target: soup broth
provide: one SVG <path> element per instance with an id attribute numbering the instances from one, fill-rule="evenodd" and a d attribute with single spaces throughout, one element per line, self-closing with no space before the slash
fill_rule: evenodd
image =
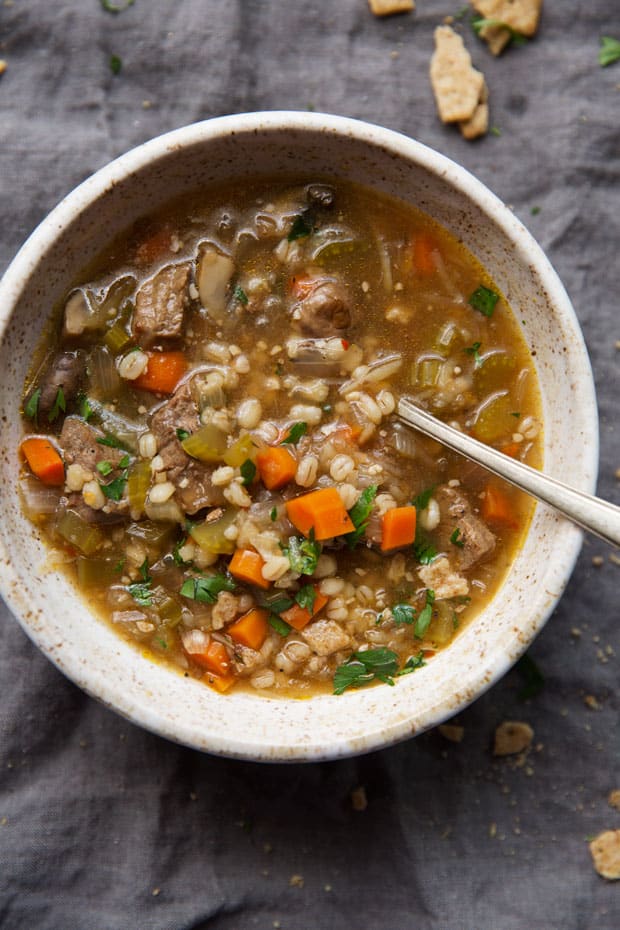
<path id="1" fill-rule="evenodd" d="M 323 691 L 341 692 L 377 681 L 391 682 L 427 663 L 494 597 L 523 540 L 533 509 L 531 500 L 483 470 L 398 422 L 394 410 L 403 394 L 463 431 L 523 461 L 539 465 L 541 424 L 536 374 L 520 329 L 502 294 L 475 258 L 446 230 L 411 206 L 343 181 L 263 179 L 200 192 L 138 222 L 88 268 L 55 311 L 24 389 L 23 505 L 91 607 L 127 640 L 223 693 L 240 686 L 271 695 L 306 696 Z"/>

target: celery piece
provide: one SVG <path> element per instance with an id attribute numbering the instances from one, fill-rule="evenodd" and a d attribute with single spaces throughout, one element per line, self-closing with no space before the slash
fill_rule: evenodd
<path id="1" fill-rule="evenodd" d="M 474 386 L 480 396 L 503 389 L 507 389 L 516 369 L 516 360 L 512 357 L 503 352 L 496 352 L 482 357 L 480 365 L 474 370 Z"/>
<path id="2" fill-rule="evenodd" d="M 65 540 L 85 555 L 89 556 L 93 554 L 103 545 L 105 538 L 97 526 L 89 524 L 75 511 L 68 509 L 61 514 L 56 524 L 56 532 Z"/>
<path id="3" fill-rule="evenodd" d="M 178 600 L 168 594 L 164 588 L 158 587 L 152 591 L 152 606 L 159 617 L 168 627 L 173 628 L 180 622 L 182 615 L 182 607 Z"/>
<path id="4" fill-rule="evenodd" d="M 512 415 L 514 403 L 508 393 L 502 393 L 494 396 L 480 411 L 474 424 L 472 431 L 475 438 L 487 443 L 494 442 L 502 438 L 510 437 L 515 427 L 515 419 Z"/>
<path id="5" fill-rule="evenodd" d="M 206 552 L 212 554 L 232 554 L 235 549 L 235 542 L 225 537 L 225 532 L 235 521 L 238 511 L 234 508 L 228 508 L 219 519 L 204 522 L 191 527 L 190 535 L 199 546 Z"/>
<path id="6" fill-rule="evenodd" d="M 136 461 L 129 470 L 127 481 L 127 488 L 129 504 L 132 515 L 143 513 L 147 495 L 150 486 L 151 478 L 151 471 L 149 462 L 145 461 Z"/>
<path id="7" fill-rule="evenodd" d="M 432 387 L 436 385 L 439 376 L 442 360 L 435 358 L 423 358 L 418 361 L 416 369 L 416 381 L 419 387 L 423 388 Z"/>
<path id="8" fill-rule="evenodd" d="M 439 646 L 447 645 L 453 637 L 455 632 L 454 619 L 454 609 L 450 604 L 444 601 L 436 601 L 433 607 L 432 619 L 427 631 L 425 638 Z"/>
<path id="9" fill-rule="evenodd" d="M 104 341 L 107 347 L 113 355 L 117 355 L 131 342 L 131 338 L 125 327 L 121 321 L 116 321 L 106 332 L 104 336 Z"/>
<path id="10" fill-rule="evenodd" d="M 212 424 L 206 424 L 181 442 L 182 446 L 185 452 L 193 458 L 209 463 L 221 462 L 226 451 L 226 434 Z"/>
<path id="11" fill-rule="evenodd" d="M 256 453 L 256 449 L 249 433 L 239 437 L 226 451 L 223 456 L 224 463 L 232 467 L 240 467 L 247 459 L 254 461 Z"/>
<path id="12" fill-rule="evenodd" d="M 118 580 L 119 576 L 119 562 L 118 558 L 98 558 L 92 559 L 79 557 L 76 562 L 77 578 L 79 585 L 84 588 L 93 587 L 105 587 Z"/>
<path id="13" fill-rule="evenodd" d="M 153 522 L 149 520 L 131 523 L 126 529 L 126 533 L 134 539 L 138 539 L 149 545 L 155 545 L 162 547 L 175 532 L 175 527 L 166 524 Z"/>

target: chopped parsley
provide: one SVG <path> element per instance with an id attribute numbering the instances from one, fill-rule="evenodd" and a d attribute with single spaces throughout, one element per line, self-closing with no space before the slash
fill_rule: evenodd
<path id="1" fill-rule="evenodd" d="M 278 510 L 276 506 L 275 506 L 271 509 L 270 514 L 270 518 L 272 522 L 276 521 L 278 517 Z"/>
<path id="2" fill-rule="evenodd" d="M 172 556 L 174 561 L 176 565 L 181 566 L 186 566 L 192 563 L 181 558 L 180 551 L 187 543 L 187 537 L 184 537 L 175 544 L 172 550 Z"/>
<path id="3" fill-rule="evenodd" d="M 518 46 L 526 44 L 528 40 L 526 36 L 515 30 L 507 24 L 499 20 L 486 18 L 474 14 L 471 20 L 471 26 L 476 35 L 480 36 L 481 31 L 486 28 L 497 28 L 507 30 L 510 35 L 510 41 L 513 45 Z"/>
<path id="4" fill-rule="evenodd" d="M 397 676 L 400 676 L 408 674 L 426 665 L 423 651 L 419 651 L 415 656 L 410 656 L 405 663 L 402 669 L 397 672 Z"/>
<path id="5" fill-rule="evenodd" d="M 392 607 L 392 614 L 394 622 L 398 624 L 404 624 L 411 625 L 416 618 L 415 612 L 412 605 L 403 603 L 398 603 Z"/>
<path id="6" fill-rule="evenodd" d="M 349 548 L 353 549 L 365 532 L 378 489 L 378 485 L 370 485 L 362 491 L 361 495 L 353 506 L 348 512 L 350 518 L 355 527 L 355 530 L 345 535 L 344 538 Z"/>
<path id="7" fill-rule="evenodd" d="M 431 589 L 427 589 L 425 605 L 421 611 L 416 621 L 414 629 L 414 636 L 417 638 L 422 639 L 427 631 L 432 618 L 432 610 L 435 599 L 435 592 Z"/>
<path id="8" fill-rule="evenodd" d="M 122 67 L 122 61 L 120 57 L 114 54 L 112 54 L 109 59 L 109 66 L 111 71 L 115 76 L 121 73 Z"/>
<path id="9" fill-rule="evenodd" d="M 418 562 L 423 565 L 427 565 L 432 563 L 438 555 L 436 548 L 421 532 L 416 534 L 416 539 L 413 545 L 414 554 Z"/>
<path id="10" fill-rule="evenodd" d="M 37 423 L 38 423 L 38 412 L 41 393 L 41 388 L 37 388 L 31 395 L 24 407 L 24 412 L 27 417 Z"/>
<path id="11" fill-rule="evenodd" d="M 139 570 L 142 581 L 133 583 L 127 586 L 127 591 L 140 606 L 148 607 L 152 606 L 152 578 L 149 571 L 148 560 L 146 557 Z"/>
<path id="12" fill-rule="evenodd" d="M 377 680 L 381 681 L 390 685 L 394 684 L 393 677 L 398 671 L 398 657 L 395 652 L 384 647 L 379 647 L 353 653 L 348 659 L 337 668 L 334 677 L 334 695 L 341 695 L 347 688 L 359 688 Z"/>
<path id="13" fill-rule="evenodd" d="M 189 438 L 191 434 L 190 432 L 186 430 L 181 428 L 177 428 L 176 433 L 177 439 L 182 442 Z"/>
<path id="14" fill-rule="evenodd" d="M 482 284 L 470 296 L 468 302 L 474 309 L 480 312 L 487 317 L 492 317 L 496 305 L 499 300 L 499 295 Z"/>
<path id="15" fill-rule="evenodd" d="M 598 60 L 601 67 L 606 67 L 620 60 L 620 41 L 610 36 L 604 36 L 600 38 L 601 46 L 599 52 Z"/>
<path id="16" fill-rule="evenodd" d="M 130 458 L 129 454 L 125 454 L 120 460 L 118 464 L 118 467 L 124 469 L 128 467 L 130 463 Z"/>
<path id="17" fill-rule="evenodd" d="M 454 545 L 460 548 L 464 548 L 464 541 L 460 528 L 456 527 L 452 533 L 450 537 L 450 542 Z"/>
<path id="18" fill-rule="evenodd" d="M 48 422 L 53 423 L 58 417 L 61 411 L 66 412 L 66 402 L 62 386 L 60 386 L 57 391 L 53 405 L 48 414 Z"/>
<path id="19" fill-rule="evenodd" d="M 524 701 L 534 697 L 540 693 L 544 686 L 545 680 L 543 675 L 534 660 L 528 654 L 524 654 L 516 664 L 515 668 L 522 678 L 524 683 L 517 695 L 519 700 Z"/>
<path id="20" fill-rule="evenodd" d="M 247 459 L 240 465 L 240 474 L 242 478 L 242 484 L 245 486 L 249 486 L 253 481 L 256 475 L 256 466 L 251 459 Z"/>
<path id="21" fill-rule="evenodd" d="M 123 475 L 114 479 L 107 484 L 99 484 L 104 495 L 109 499 L 116 502 L 120 501 L 124 492 L 127 480 L 126 472 Z"/>
<path id="22" fill-rule="evenodd" d="M 541 211 L 541 207 L 537 205 L 530 207 L 530 213 L 533 217 L 534 216 L 538 215 Z"/>
<path id="23" fill-rule="evenodd" d="M 287 610 L 294 605 L 294 601 L 285 594 L 277 594 L 268 599 L 264 599 L 261 606 L 267 609 L 274 614 L 279 614 Z"/>
<path id="24" fill-rule="evenodd" d="M 273 613 L 268 616 L 268 623 L 279 635 L 286 637 L 292 629 L 281 617 Z"/>
<path id="25" fill-rule="evenodd" d="M 112 464 L 108 461 L 101 461 L 96 464 L 96 468 L 99 473 L 104 477 L 108 475 L 112 472 L 113 468 Z"/>
<path id="26" fill-rule="evenodd" d="M 124 449 L 123 443 L 117 438 L 107 433 L 104 437 L 100 437 L 96 440 L 98 444 L 109 447 L 114 448 L 120 449 Z"/>
<path id="27" fill-rule="evenodd" d="M 513 411 L 515 412 L 511 412 L 511 416 L 515 417 L 514 418 L 518 419 L 521 417 L 521 413 L 518 411 Z"/>
<path id="28" fill-rule="evenodd" d="M 87 422 L 92 417 L 94 412 L 92 407 L 87 396 L 83 394 L 80 394 L 78 400 L 78 404 L 80 416 Z"/>
<path id="29" fill-rule="evenodd" d="M 245 291 L 241 286 L 237 285 L 234 290 L 234 294 L 233 295 L 235 300 L 245 306 L 249 303 L 249 299 Z"/>
<path id="30" fill-rule="evenodd" d="M 132 6 L 135 0 L 122 0 L 122 2 L 118 3 L 111 0 L 100 0 L 102 8 L 107 12 L 114 14 L 122 12 Z"/>
<path id="31" fill-rule="evenodd" d="M 482 365 L 482 359 L 479 353 L 482 344 L 480 341 L 476 341 L 471 346 L 464 349 L 465 353 L 473 357 L 476 369 Z"/>
<path id="32" fill-rule="evenodd" d="M 284 554 L 289 560 L 291 570 L 300 574 L 312 575 L 316 568 L 321 551 L 321 545 L 312 538 L 306 539 L 294 536 L 289 537 L 289 545 L 282 550 Z"/>
<path id="33" fill-rule="evenodd" d="M 179 592 L 183 596 L 201 603 L 212 604 L 216 603 L 218 594 L 223 591 L 233 592 L 236 588 L 236 584 L 234 580 L 228 576 L 220 573 L 212 575 L 204 575 L 188 578 L 183 584 Z"/>
<path id="34" fill-rule="evenodd" d="M 309 213 L 307 211 L 303 214 L 298 214 L 294 219 L 287 238 L 290 243 L 300 238 L 304 238 L 310 236 L 313 231 L 313 227 Z"/>
<path id="35" fill-rule="evenodd" d="M 300 421 L 291 426 L 286 437 L 282 440 L 280 444 L 287 444 L 296 445 L 302 437 L 302 436 L 306 434 L 308 427 L 306 422 Z"/>
<path id="36" fill-rule="evenodd" d="M 501 129 L 498 126 L 495 125 L 491 126 L 489 130 L 489 134 L 494 136 L 497 137 L 501 137 L 502 133 Z"/>
<path id="37" fill-rule="evenodd" d="M 435 489 L 435 486 L 431 486 L 425 490 L 420 494 L 413 500 L 413 504 L 417 510 L 425 510 L 428 506 Z"/>
<path id="38" fill-rule="evenodd" d="M 313 585 L 309 584 L 303 586 L 297 593 L 295 596 L 296 603 L 302 608 L 306 609 L 311 616 L 313 613 L 314 605 L 316 597 L 316 591 Z"/>

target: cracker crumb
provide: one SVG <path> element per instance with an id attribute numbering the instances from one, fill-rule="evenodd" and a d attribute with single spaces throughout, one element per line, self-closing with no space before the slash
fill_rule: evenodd
<path id="1" fill-rule="evenodd" d="M 152 896 L 157 897 L 161 893 L 161 889 L 159 887 L 155 887 L 152 891 Z"/>
<path id="2" fill-rule="evenodd" d="M 493 822 L 489 824 L 488 834 L 490 838 L 495 838 L 497 835 L 497 825 L 495 822 Z"/>
<path id="3" fill-rule="evenodd" d="M 495 21 L 493 25 L 484 26 L 479 33 L 480 37 L 487 43 L 492 54 L 499 55 L 509 43 L 514 32 L 527 37 L 533 36 L 537 31 L 542 5 L 542 0 L 471 0 L 473 7 L 483 18 Z"/>
<path id="4" fill-rule="evenodd" d="M 609 805 L 613 808 L 620 811 L 620 787 L 619 789 L 615 789 L 610 792 L 607 799 Z"/>
<path id="5" fill-rule="evenodd" d="M 609 557 L 609 561 L 613 564 L 619 566 L 620 566 L 620 556 L 614 553 L 610 553 Z"/>
<path id="6" fill-rule="evenodd" d="M 590 842 L 589 847 L 597 874 L 608 880 L 620 880 L 620 830 L 608 830 L 602 832 Z"/>
<path id="7" fill-rule="evenodd" d="M 464 138 L 472 140 L 486 134 L 488 130 L 489 118 L 488 95 L 488 88 L 485 80 L 479 102 L 470 119 L 459 122 L 459 128 Z"/>
<path id="8" fill-rule="evenodd" d="M 2 59 L 0 59 L 0 75 L 1 75 L 6 71 L 8 66 L 6 60 Z"/>
<path id="9" fill-rule="evenodd" d="M 593 566 L 598 567 L 602 566 L 604 564 L 604 560 L 603 556 L 599 555 L 594 555 L 596 556 L 593 556 L 591 561 Z"/>
<path id="10" fill-rule="evenodd" d="M 381 17 L 406 12 L 412 12 L 415 8 L 415 4 L 414 0 L 368 0 L 371 12 L 376 16 Z"/>
<path id="11" fill-rule="evenodd" d="M 496 728 L 493 753 L 497 756 L 503 756 L 521 753 L 529 748 L 533 740 L 534 732 L 530 725 L 524 722 L 518 721 L 505 721 Z"/>
<path id="12" fill-rule="evenodd" d="M 351 803 L 354 810 L 360 812 L 366 810 L 368 803 L 365 789 L 363 786 L 359 786 L 351 792 Z"/>
<path id="13" fill-rule="evenodd" d="M 439 733 L 446 739 L 452 742 L 457 743 L 462 742 L 464 735 L 464 727 L 459 725 L 451 724 L 443 724 L 438 726 Z"/>
<path id="14" fill-rule="evenodd" d="M 289 885 L 293 887 L 304 888 L 304 878 L 299 874 L 293 874 L 289 880 Z"/>
<path id="15" fill-rule="evenodd" d="M 440 118 L 445 123 L 464 121 L 470 120 L 480 102 L 484 86 L 484 75 L 473 67 L 471 57 L 465 46 L 461 37 L 449 26 L 438 26 L 435 31 L 435 50 L 431 59 L 430 70 L 430 78 Z"/>
<path id="16" fill-rule="evenodd" d="M 570 631 L 570 635 L 575 638 L 580 638 L 582 634 L 582 631 L 577 627 L 572 627 Z"/>
<path id="17" fill-rule="evenodd" d="M 593 710 L 597 710 L 600 709 L 600 704 L 595 696 L 590 694 L 588 694 L 583 697 L 584 704 L 589 708 Z"/>

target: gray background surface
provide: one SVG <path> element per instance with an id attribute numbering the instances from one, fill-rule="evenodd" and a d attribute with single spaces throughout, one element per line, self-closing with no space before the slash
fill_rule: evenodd
<path id="1" fill-rule="evenodd" d="M 6 930 L 190 930 L 271 930 L 377 930 L 527 930 L 538 928 L 617 930 L 620 925 L 620 885 L 603 881 L 592 868 L 586 839 L 606 828 L 620 829 L 620 813 L 607 806 L 607 792 L 620 786 L 618 724 L 619 570 L 605 545 L 589 539 L 560 606 L 529 652 L 545 675 L 545 690 L 528 702 L 518 700 L 522 682 L 515 670 L 460 716 L 466 738 L 457 746 L 435 732 L 366 757 L 322 764 L 263 766 L 201 755 L 143 732 L 83 695 L 36 650 L 2 605 L 0 616 L 0 926 Z M 597 64 L 599 35 L 620 35 L 618 0 L 547 0 L 538 38 L 495 61 L 464 24 L 463 34 L 491 89 L 491 121 L 502 133 L 472 144 L 438 122 L 427 76 L 433 28 L 462 5 L 456 0 L 419 0 L 417 14 L 378 20 L 370 15 L 365 1 L 140 0 L 117 17 L 105 12 L 97 0 L 0 0 L 0 56 L 9 63 L 0 85 L 0 273 L 31 230 L 67 191 L 110 159 L 154 135 L 204 117 L 257 109 L 316 109 L 367 119 L 414 136 L 465 165 L 516 211 L 548 253 L 574 302 L 591 355 L 599 397 L 601 446 L 599 494 L 619 502 L 620 439 L 617 424 L 619 350 L 617 255 L 619 243 L 620 63 L 603 70 Z M 492 732 L 503 719 L 526 719 L 535 729 L 535 747 L 523 765 L 491 756 Z M 360 785 L 367 791 L 367 810 L 354 811 L 350 793 Z M 112 53 L 124 61 L 120 76 L 109 71 Z M 597 698 L 598 710 L 585 705 L 587 694 Z"/>

